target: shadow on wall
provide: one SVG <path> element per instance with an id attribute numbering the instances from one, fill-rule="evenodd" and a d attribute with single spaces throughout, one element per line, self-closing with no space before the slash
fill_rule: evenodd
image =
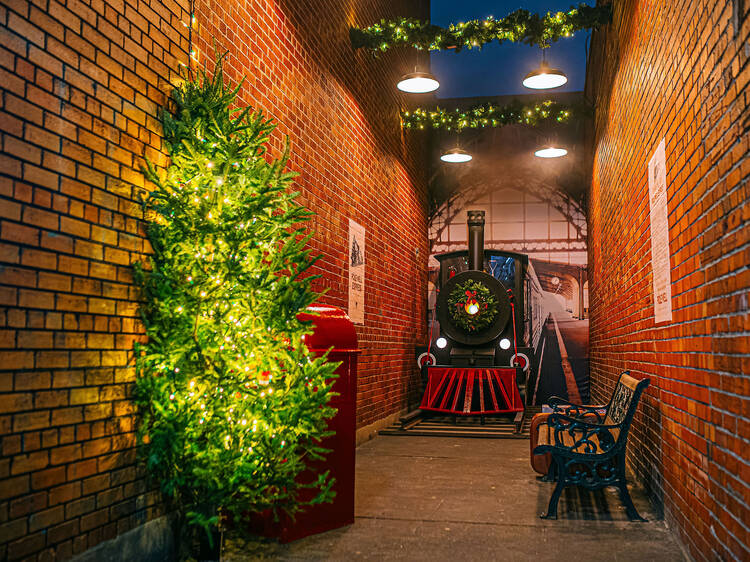
<path id="1" fill-rule="evenodd" d="M 609 126 L 608 114 L 610 113 L 611 97 L 615 82 L 614 77 L 618 75 L 621 61 L 621 52 L 628 45 L 608 40 L 610 34 L 617 38 L 617 33 L 610 29 L 611 25 L 592 30 L 590 46 L 596 41 L 600 45 L 604 45 L 605 49 L 591 50 L 587 62 L 584 96 L 594 106 L 595 114 L 592 119 L 587 120 L 587 125 L 584 135 L 585 152 L 589 161 L 586 167 L 589 171 L 593 170 L 593 158 L 596 151 L 597 133 L 597 123 L 602 122 Z M 635 31 L 633 24 L 629 23 L 629 18 L 623 18 L 618 15 L 618 11 L 630 12 L 632 0 L 625 0 L 625 2 L 612 3 L 613 15 L 612 22 L 626 22 L 625 25 L 629 25 L 626 35 L 629 43 L 631 42 Z"/>
<path id="2" fill-rule="evenodd" d="M 326 4 L 325 11 L 311 9 L 312 2 L 297 0 L 277 0 L 278 7 L 288 18 L 297 38 L 309 53 L 321 53 L 313 62 L 320 67 L 319 82 L 328 99 L 324 101 L 333 105 L 339 110 L 339 117 L 332 132 L 336 139 L 335 128 L 349 126 L 346 113 L 352 101 L 340 99 L 337 86 L 347 91 L 366 121 L 381 155 L 379 162 L 390 176 L 395 174 L 396 159 L 414 184 L 424 183 L 419 171 L 414 168 L 414 160 L 409 158 L 408 154 L 419 154 L 423 144 L 403 132 L 400 125 L 400 111 L 403 105 L 395 86 L 398 79 L 417 63 L 417 59 L 428 56 L 411 49 L 388 53 L 376 58 L 363 50 L 355 51 L 350 44 L 349 31 L 350 26 L 366 26 L 383 18 L 398 17 L 398 2 L 382 2 L 384 8 L 389 8 L 387 13 L 360 15 L 361 9 L 353 6 L 351 1 L 333 0 Z M 401 3 L 405 6 L 419 4 L 423 6 L 408 8 L 411 16 L 427 17 L 426 1 Z M 386 89 L 392 86 L 391 93 Z"/>

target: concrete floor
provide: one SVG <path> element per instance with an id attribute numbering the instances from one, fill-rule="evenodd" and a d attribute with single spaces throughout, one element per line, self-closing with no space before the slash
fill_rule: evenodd
<path id="1" fill-rule="evenodd" d="M 616 492 L 567 491 L 560 501 L 558 521 L 540 520 L 538 515 L 544 512 L 554 484 L 537 481 L 528 461 L 528 440 L 504 440 L 381 436 L 360 446 L 357 451 L 356 520 L 352 526 L 311 537 L 286 545 L 229 541 L 224 556 L 225 561 L 266 560 L 365 560 L 464 561 L 486 560 L 535 561 L 680 561 L 687 560 L 662 521 L 656 520 L 647 500 L 639 490 L 633 490 L 634 503 L 648 523 L 628 522 Z"/>

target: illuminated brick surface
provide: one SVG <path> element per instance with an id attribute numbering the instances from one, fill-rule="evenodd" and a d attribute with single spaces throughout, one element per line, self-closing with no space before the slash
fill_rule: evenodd
<path id="1" fill-rule="evenodd" d="M 0 128 L 3 132 L 0 159 L 0 543 L 0 559 L 66 559 L 161 514 L 157 493 L 150 491 L 135 464 L 134 409 L 129 397 L 133 380 L 132 345 L 143 334 L 137 319 L 137 296 L 132 284 L 131 265 L 147 253 L 138 195 L 145 184 L 139 170 L 144 154 L 160 165 L 166 162 L 156 115 L 187 52 L 188 2 L 72 0 L 42 2 L 13 0 L 0 5 Z M 300 172 L 301 201 L 315 211 L 313 248 L 324 255 L 317 268 L 329 304 L 347 307 L 347 234 L 349 217 L 367 228 L 367 326 L 358 329 L 361 347 L 358 426 L 368 425 L 415 402 L 414 344 L 423 340 L 427 249 L 425 168 L 421 146 L 401 135 L 398 114 L 403 102 L 394 89 L 396 77 L 414 65 L 413 54 L 405 50 L 375 58 L 350 50 L 347 27 L 401 14 L 424 15 L 426 2 L 329 0 L 223 1 L 197 3 L 199 62 L 213 57 L 212 41 L 228 52 L 228 74 L 234 79 L 247 75 L 240 97 L 280 121 L 271 148 L 277 155 L 287 134 L 292 142 L 291 168 Z"/>
<path id="2" fill-rule="evenodd" d="M 748 3 L 715 1 L 647 2 L 629 0 L 614 3 L 614 20 L 608 31 L 594 34 L 587 92 L 597 105 L 593 143 L 593 182 L 589 211 L 589 257 L 592 389 L 596 401 L 610 395 L 618 373 L 624 369 L 652 379 L 634 425 L 629 462 L 663 508 L 668 522 L 697 560 L 750 560 L 750 321 L 748 299 L 750 251 L 748 188 L 748 103 L 750 18 L 733 10 L 750 10 Z M 654 326 L 647 163 L 662 138 L 666 139 L 669 232 L 671 257 L 673 322 Z"/>

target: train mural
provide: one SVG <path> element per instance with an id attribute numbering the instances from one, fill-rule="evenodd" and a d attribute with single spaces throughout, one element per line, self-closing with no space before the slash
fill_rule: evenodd
<path id="1" fill-rule="evenodd" d="M 418 350 L 418 363 L 422 369 L 425 389 L 420 407 L 422 411 L 461 415 L 484 415 L 520 412 L 527 406 L 542 404 L 552 393 L 585 400 L 588 393 L 587 346 L 574 374 L 557 324 L 574 317 L 569 314 L 572 301 L 559 295 L 560 283 L 554 264 L 538 262 L 521 253 L 484 248 L 484 210 L 469 210 L 467 214 L 467 244 L 464 249 L 434 255 L 440 267 L 432 277 L 433 290 L 430 297 L 430 339 L 427 347 Z M 560 356 L 560 360 L 549 359 L 552 347 Z M 583 316 L 583 298 L 579 297 L 578 305 Z M 545 356 L 544 377 L 540 368 Z M 561 277 L 567 265 L 561 264 Z M 542 282 L 536 270 L 542 269 Z"/>

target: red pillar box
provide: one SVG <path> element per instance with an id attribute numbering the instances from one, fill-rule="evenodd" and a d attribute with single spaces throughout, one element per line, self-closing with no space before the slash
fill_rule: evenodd
<path id="1" fill-rule="evenodd" d="M 325 461 L 312 464 L 312 470 L 319 473 L 329 469 L 335 481 L 333 488 L 336 493 L 333 502 L 306 507 L 304 511 L 296 514 L 295 521 L 281 515 L 279 523 L 274 523 L 270 515 L 252 525 L 255 532 L 262 535 L 276 537 L 284 543 L 354 523 L 355 455 L 357 359 L 357 338 L 353 323 L 342 310 L 328 306 L 314 306 L 307 309 L 311 312 L 298 315 L 301 320 L 313 320 L 314 333 L 305 338 L 308 349 L 317 354 L 322 354 L 331 349 L 328 358 L 331 362 L 342 362 L 336 372 L 338 376 L 332 390 L 340 395 L 331 398 L 330 405 L 338 410 L 336 414 L 329 422 L 327 427 L 336 433 L 325 439 L 321 445 L 332 451 L 326 455 Z"/>

